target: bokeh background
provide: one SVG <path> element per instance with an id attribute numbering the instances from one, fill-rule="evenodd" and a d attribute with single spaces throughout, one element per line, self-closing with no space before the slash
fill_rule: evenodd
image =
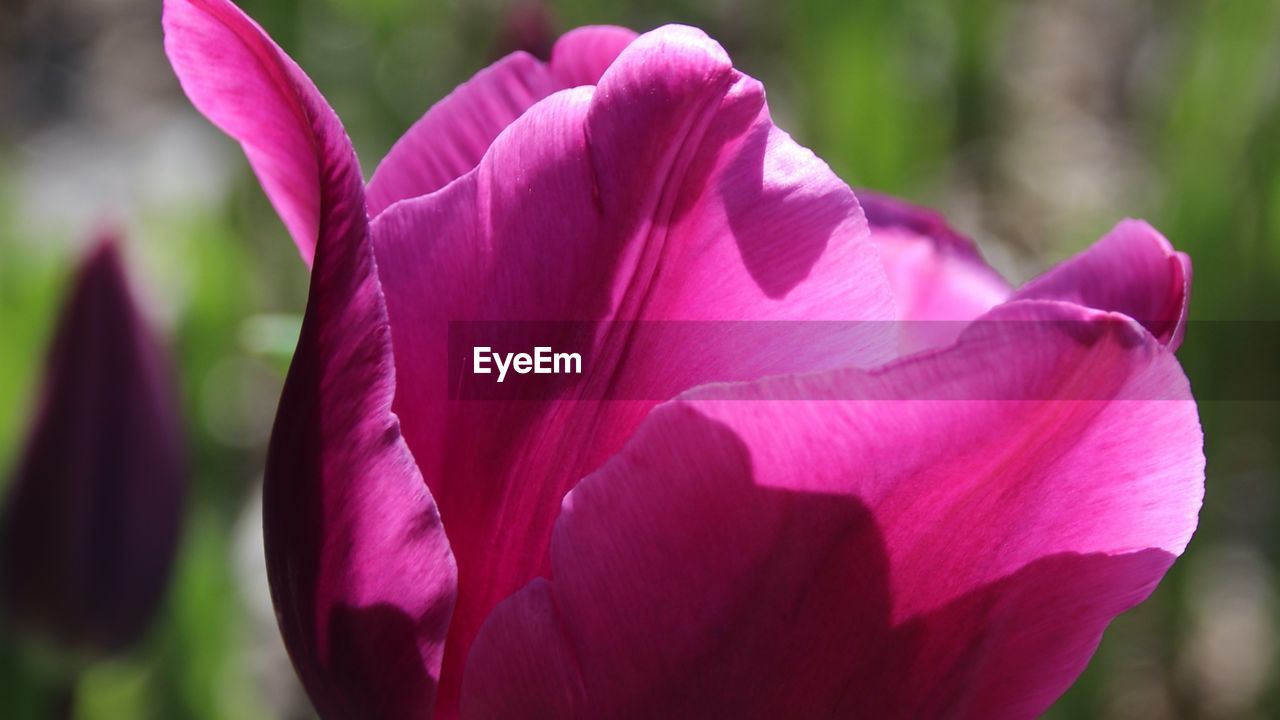
<path id="1" fill-rule="evenodd" d="M 723 43 L 741 69 L 764 80 L 776 121 L 831 164 L 850 184 L 884 190 L 942 208 L 1010 278 L 1020 281 L 1095 240 L 1122 216 L 1146 217 L 1194 258 L 1193 327 L 1181 354 L 1201 403 L 1208 453 L 1207 496 L 1199 531 L 1187 554 L 1148 603 L 1114 623 L 1087 673 L 1050 713 L 1050 718 L 1267 718 L 1280 716 L 1280 539 L 1276 532 L 1280 495 L 1280 359 L 1258 348 L 1276 347 L 1280 302 L 1280 2 L 1260 0 L 970 0 L 670 1 L 645 3 L 397 0 L 243 0 L 242 4 L 312 76 L 343 118 L 368 172 L 401 132 L 431 104 L 483 65 L 515 47 L 544 52 L 557 32 L 579 24 L 609 22 L 645 29 L 674 20 L 699 25 Z M 0 0 L 0 486 L 12 467 L 30 416 L 46 346 L 71 267 L 97 228 L 122 230 L 133 276 L 179 367 L 194 474 L 187 529 L 163 612 L 144 641 L 120 658 L 94 665 L 75 680 L 76 718 L 310 718 L 278 639 L 264 581 L 258 494 L 266 442 L 305 300 L 307 274 L 234 143 L 214 131 L 185 101 L 162 53 L 159 0 Z M 0 638 L 0 716 L 40 717 L 62 681 L 56 661 L 5 637 Z"/>

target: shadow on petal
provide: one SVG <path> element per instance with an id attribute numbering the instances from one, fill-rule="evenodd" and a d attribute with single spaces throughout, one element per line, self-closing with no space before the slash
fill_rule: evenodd
<path id="1" fill-rule="evenodd" d="M 1010 575 L 967 591 L 953 588 L 950 565 L 961 560 L 942 552 L 909 566 L 892 566 L 878 519 L 860 497 L 759 486 L 749 447 L 732 429 L 687 407 L 669 406 L 641 429 L 634 447 L 568 496 L 553 542 L 553 581 L 537 580 L 497 607 L 474 644 L 464 680 L 463 717 L 652 718 L 876 717 L 1028 718 L 1042 712 L 1078 677 L 1110 619 L 1146 598 L 1174 557 L 1159 549 L 1123 554 L 1059 553 L 1035 559 Z M 901 618 L 896 609 L 918 605 L 921 595 L 941 604 Z"/>
<path id="2" fill-rule="evenodd" d="M 729 223 L 742 255 L 743 264 L 764 293 L 774 299 L 783 297 L 807 278 L 814 265 L 822 256 L 833 234 L 847 218 L 852 193 L 841 184 L 811 192 L 802 184 L 787 181 L 799 173 L 816 174 L 825 168 L 820 160 L 793 142 L 769 121 L 752 128 L 721 180 L 720 187 Z"/>
<path id="3" fill-rule="evenodd" d="M 426 664 L 421 655 L 418 622 L 396 606 L 381 604 L 359 608 L 344 605 L 336 607 L 329 615 L 329 634 L 332 662 L 330 680 L 349 687 L 334 693 L 334 697 L 348 706 L 342 708 L 343 716 L 377 719 L 401 718 L 424 697 L 434 698 L 437 680 L 425 671 Z M 447 626 L 447 607 L 442 616 L 425 622 Z M 406 697 L 396 697 L 396 688 L 414 688 Z M 390 688 L 389 694 L 369 693 L 368 688 Z M 399 676 L 393 679 L 385 677 L 389 672 Z M 430 716 L 427 708 L 422 711 L 423 716 Z"/>

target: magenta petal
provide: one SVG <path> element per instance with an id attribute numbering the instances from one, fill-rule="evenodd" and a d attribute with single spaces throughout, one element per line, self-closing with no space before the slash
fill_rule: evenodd
<path id="1" fill-rule="evenodd" d="M 254 138 L 249 157 L 287 158 L 292 168 L 310 168 L 310 187 L 290 186 L 293 194 L 310 197 L 317 245 L 309 301 L 299 341 L 281 399 L 267 462 L 264 496 L 264 524 L 269 580 L 286 645 L 317 709 L 326 717 L 430 717 L 456 583 L 456 570 L 436 508 L 390 409 L 396 381 L 385 305 L 374 264 L 358 162 L 338 118 L 315 92 L 285 92 L 311 87 L 293 63 L 237 7 L 219 0 L 170 0 L 166 4 L 166 41 L 175 65 L 197 106 L 217 119 L 232 119 L 224 126 Z"/>
<path id="2" fill-rule="evenodd" d="M 322 236 L 303 328 L 278 411 L 267 462 L 264 497 L 264 527 L 269 579 L 282 633 L 301 679 L 318 711 L 325 717 L 432 718 L 444 643 L 456 589 L 456 568 L 435 504 L 403 439 L 390 405 L 394 390 L 394 374 L 385 309 L 368 240 Z"/>
<path id="3" fill-rule="evenodd" d="M 986 263 L 972 241 L 950 228 L 939 213 L 884 195 L 860 189 L 857 194 L 866 214 L 872 240 L 879 251 L 896 298 L 899 319 L 904 321 L 900 343 L 904 353 L 932 347 L 942 347 L 955 340 L 966 324 L 1007 299 L 1012 291 L 1008 283 Z"/>
<path id="4" fill-rule="evenodd" d="M 475 167 L 496 136 L 534 103 L 562 87 L 543 63 L 523 51 L 507 56 L 477 74 L 435 105 L 397 141 L 370 180 L 368 191 L 370 217 L 376 216 L 396 201 L 433 192 Z"/>
<path id="5" fill-rule="evenodd" d="M 1026 284 L 1014 294 L 1013 299 L 1058 299 L 1100 309 L 1119 312 L 1137 320 L 1164 344 L 1175 350 L 1182 340 L 1188 312 L 1191 277 L 1191 261 L 1187 255 L 1176 251 L 1162 235 L 1147 223 L 1139 220 L 1124 220 L 1091 247 Z"/>
<path id="6" fill-rule="evenodd" d="M 75 654 L 93 657 L 120 649 L 136 640 L 154 615 L 167 583 L 181 525 L 187 476 L 181 418 L 170 368 L 133 300 L 114 241 L 105 240 L 90 254 L 76 277 L 50 350 L 42 401 L 9 490 L 0 545 L 0 594 L 8 620 L 20 631 L 36 634 Z"/>
<path id="7" fill-rule="evenodd" d="M 330 137 L 332 143 L 322 151 L 349 155 L 352 151 L 338 120 L 312 82 L 252 19 L 227 0 L 165 0 L 163 18 L 166 52 L 182 86 L 193 105 L 222 130 L 240 142 L 265 191 L 295 241 L 306 264 L 312 264 L 322 213 L 321 187 L 331 179 L 322 177 L 321 160 L 334 164 L 346 161 L 344 157 L 322 157 L 313 143 L 318 131 Z M 364 202 L 362 193 L 341 198 L 342 203 Z"/>
<path id="8" fill-rule="evenodd" d="M 667 27 L 642 36 L 625 49 L 596 86 L 560 91 L 533 106 L 499 136 L 477 168 L 437 192 L 396 204 L 373 223 L 379 270 L 386 290 L 398 370 L 396 404 L 408 441 L 441 508 L 460 570 L 460 589 L 442 677 L 442 707 L 448 713 L 471 639 L 495 604 L 546 570 L 550 533 L 564 493 L 618 449 L 653 405 L 698 384 L 881 362 L 893 352 L 893 341 L 879 336 L 891 322 L 865 323 L 865 334 L 828 332 L 825 341 L 791 347 L 725 342 L 707 333 L 652 342 L 625 331 L 629 321 L 705 321 L 713 333 L 716 321 L 889 320 L 893 309 L 886 282 L 853 193 L 819 160 L 771 124 L 760 84 L 736 72 L 719 46 L 692 28 Z M 544 402 L 449 401 L 448 323 L 468 320 L 599 321 L 601 334 L 584 337 L 537 336 L 538 344 L 583 343 L 590 362 L 580 387 L 605 391 Z"/>
<path id="9" fill-rule="evenodd" d="M 550 62 L 550 70 L 565 88 L 595 84 L 617 57 L 638 35 L 628 28 L 613 26 L 584 26 L 569 31 L 558 40 L 552 50 Z"/>
<path id="10" fill-rule="evenodd" d="M 1194 531 L 1205 479 L 1201 430 L 1185 377 L 1172 354 L 1124 316 L 1044 302 L 1010 304 L 983 322 L 946 350 L 905 359 L 875 372 L 844 371 L 704 388 L 654 410 L 622 451 L 567 495 L 553 536 L 551 581 L 536 581 L 497 607 L 475 642 L 467 667 L 462 711 L 467 718 L 521 717 L 532 707 L 544 717 L 1032 718 L 1045 710 L 1082 670 L 1110 619 L 1146 598 Z"/>
<path id="11" fill-rule="evenodd" d="M 536 102 L 555 91 L 579 85 L 593 85 L 619 52 L 635 37 L 635 33 L 622 27 L 603 26 L 579 28 L 568 33 L 555 44 L 550 64 L 545 64 L 524 52 L 513 53 L 484 69 L 432 107 L 394 146 L 376 170 L 368 188 L 370 217 L 375 217 L 396 201 L 434 192 L 475 167 L 498 134 Z"/>
<path id="12" fill-rule="evenodd" d="M 950 227 L 945 219 L 939 212 L 887 195 L 860 188 L 856 193 L 866 215 L 868 223 L 873 232 L 880 230 L 900 230 L 931 244 L 938 253 L 972 262 L 975 266 L 984 267 L 988 273 L 998 276 L 984 261 L 980 251 L 972 240 Z"/>

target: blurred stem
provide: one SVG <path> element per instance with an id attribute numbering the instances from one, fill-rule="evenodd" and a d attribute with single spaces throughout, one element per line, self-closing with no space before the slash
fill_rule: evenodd
<path id="1" fill-rule="evenodd" d="M 72 675 L 63 678 L 53 693 L 53 698 L 49 707 L 50 711 L 49 716 L 52 720 L 71 720 L 75 717 L 76 699 L 77 675 Z"/>

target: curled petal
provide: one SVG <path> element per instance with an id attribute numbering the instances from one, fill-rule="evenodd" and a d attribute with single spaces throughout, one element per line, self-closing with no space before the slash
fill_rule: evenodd
<path id="1" fill-rule="evenodd" d="M 137 639 L 155 613 L 168 580 L 182 520 L 187 474 L 181 416 L 169 366 L 131 295 L 114 240 L 104 239 L 81 266 L 54 338 L 48 362 L 42 403 L 10 489 L 4 517 L 0 559 L 4 608 L 19 630 L 39 635 L 63 648 L 93 656 L 121 649 Z"/>
<path id="2" fill-rule="evenodd" d="M 352 151 L 340 122 L 307 75 L 275 44 L 255 22 L 227 0 L 165 0 L 164 11 L 165 50 L 188 98 L 208 119 L 241 144 L 268 197 L 289 230 L 306 264 L 312 264 L 323 212 L 334 212 L 324 202 L 362 205 L 363 189 L 347 183 L 345 196 L 322 198 L 322 189 L 340 189 L 334 179 L 322 176 L 327 168 L 343 164 Z M 317 148 L 316 139 L 326 142 Z"/>
<path id="3" fill-rule="evenodd" d="M 566 496 L 552 543 L 551 580 L 537 580 L 496 608 L 474 644 L 465 676 L 463 715 L 469 718 L 511 717 L 535 709 L 547 717 L 1031 718 L 1044 711 L 1082 670 L 1110 619 L 1146 598 L 1192 535 L 1203 491 L 1202 434 L 1185 377 L 1171 354 L 1128 318 L 1061 303 L 1011 303 L 991 322 L 978 323 L 947 350 L 917 355 L 872 372 L 853 370 L 701 388 L 654 410 L 623 450 Z"/>
<path id="4" fill-rule="evenodd" d="M 1012 299 L 1059 299 L 1099 309 L 1120 312 L 1140 322 L 1162 343 L 1176 350 L 1183 337 L 1189 306 L 1190 286 L 1192 275 L 1190 258 L 1185 253 L 1177 252 L 1161 234 L 1147 223 L 1139 220 L 1124 220 L 1092 246 L 1076 256 L 1065 261 L 1019 289 Z"/>
<path id="5" fill-rule="evenodd" d="M 303 328 L 283 392 L 269 449 L 264 490 L 264 526 L 269 581 L 287 648 L 315 706 L 326 717 L 430 718 L 457 572 L 437 512 L 390 407 L 396 386 L 386 310 L 369 237 L 359 165 L 339 120 L 297 68 L 251 20 L 225 0 L 167 0 L 165 8 L 166 46 L 194 104 L 243 142 L 269 193 L 281 176 L 289 179 L 288 198 L 309 198 L 293 209 L 306 216 L 315 240 L 315 264 Z M 290 170 L 282 175 L 264 169 L 264 158 Z"/>

